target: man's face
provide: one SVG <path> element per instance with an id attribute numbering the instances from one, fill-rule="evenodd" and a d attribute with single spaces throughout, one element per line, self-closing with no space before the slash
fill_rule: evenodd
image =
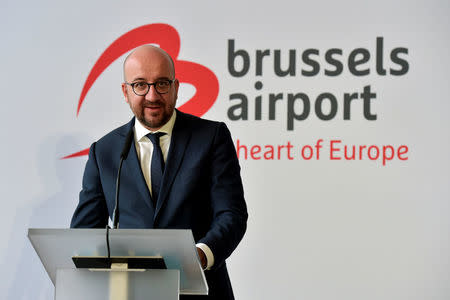
<path id="1" fill-rule="evenodd" d="M 171 85 L 168 92 L 160 95 L 152 84 L 149 91 L 145 96 L 139 96 L 134 93 L 130 85 L 122 84 L 122 89 L 127 103 L 129 103 L 131 109 L 136 118 L 148 129 L 154 131 L 159 129 L 169 120 L 173 113 L 176 102 L 179 83 L 176 79 Z M 174 74 L 173 67 L 169 59 L 160 49 L 150 48 L 140 48 L 133 53 L 127 60 L 124 67 L 125 79 L 128 83 L 140 82 L 153 83 L 162 79 L 170 80 L 174 79 Z"/>

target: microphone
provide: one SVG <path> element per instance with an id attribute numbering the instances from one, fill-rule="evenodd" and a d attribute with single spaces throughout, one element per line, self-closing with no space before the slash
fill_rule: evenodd
<path id="1" fill-rule="evenodd" d="M 127 159 L 128 154 L 130 150 L 131 143 L 133 139 L 134 135 L 133 127 L 132 126 L 128 133 L 126 137 L 126 138 L 122 152 L 120 158 L 124 160 Z"/>
<path id="2" fill-rule="evenodd" d="M 133 140 L 134 134 L 133 127 L 131 127 L 131 128 L 127 134 L 124 145 L 123 149 L 120 156 L 120 161 L 117 175 L 116 184 L 115 205 L 114 211 L 113 214 L 113 229 L 117 229 L 119 221 L 119 202 L 120 180 L 120 175 L 123 162 L 127 157 L 130 150 L 131 144 Z"/>

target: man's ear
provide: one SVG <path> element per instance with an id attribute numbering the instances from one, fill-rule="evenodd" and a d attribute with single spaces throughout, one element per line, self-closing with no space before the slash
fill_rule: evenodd
<path id="1" fill-rule="evenodd" d="M 122 86 L 122 91 L 126 102 L 129 103 L 127 91 L 127 85 L 124 83 L 122 83 L 121 88 Z"/>

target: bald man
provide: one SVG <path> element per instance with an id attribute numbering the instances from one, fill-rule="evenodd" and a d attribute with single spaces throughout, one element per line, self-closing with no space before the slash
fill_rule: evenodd
<path id="1" fill-rule="evenodd" d="M 128 132 L 133 131 L 134 137 L 128 157 L 123 164 L 121 176 L 120 205 L 120 228 L 192 229 L 201 264 L 204 269 L 209 288 L 209 296 L 181 296 L 180 299 L 234 299 L 225 261 L 238 245 L 246 230 L 247 214 L 239 166 L 231 136 L 225 124 L 206 120 L 175 110 L 179 84 L 175 74 L 174 62 L 165 51 L 155 46 L 145 45 L 136 49 L 125 59 L 122 89 L 124 96 L 134 115 L 131 121 L 107 134 L 91 146 L 84 174 L 79 203 L 72 218 L 71 227 L 86 228 L 104 228 L 112 216 L 115 204 L 115 184 L 120 155 Z"/>

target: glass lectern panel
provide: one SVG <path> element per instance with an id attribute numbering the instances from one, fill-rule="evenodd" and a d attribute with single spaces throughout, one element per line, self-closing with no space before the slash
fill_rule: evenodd
<path id="1" fill-rule="evenodd" d="M 153 229 L 117 229 L 109 231 L 110 247 L 111 256 L 163 256 L 168 269 L 175 269 L 180 270 L 180 294 L 207 294 L 208 290 L 205 278 L 198 259 L 193 237 L 191 230 L 181 230 L 169 229 L 165 230 Z M 74 268 L 72 256 L 107 256 L 106 237 L 106 229 L 29 229 L 28 236 L 52 281 L 55 285 L 57 269 L 68 268 Z"/>
<path id="2" fill-rule="evenodd" d="M 54 299 L 61 300 L 90 300 L 109 299 L 113 300 L 117 299 L 138 300 L 144 299 L 149 300 L 179 300 L 179 270 L 148 270 L 141 272 L 116 272 L 94 271 L 75 269 L 57 269 L 57 285 Z M 117 289 L 117 281 L 126 281 L 120 289 Z"/>

